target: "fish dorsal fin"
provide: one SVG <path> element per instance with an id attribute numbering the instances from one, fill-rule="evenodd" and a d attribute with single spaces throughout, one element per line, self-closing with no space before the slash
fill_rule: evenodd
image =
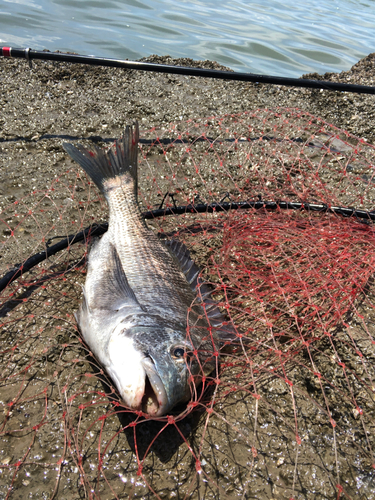
<path id="1" fill-rule="evenodd" d="M 177 259 L 184 274 L 193 291 L 197 294 L 199 289 L 199 294 L 202 299 L 202 305 L 211 324 L 215 329 L 220 340 L 224 341 L 233 340 L 238 337 L 234 326 L 221 312 L 216 301 L 211 296 L 214 288 L 203 282 L 199 276 L 200 270 L 191 257 L 188 248 L 181 242 L 173 239 L 165 241 L 166 246 Z"/>
<path id="2" fill-rule="evenodd" d="M 198 284 L 198 278 L 200 270 L 191 257 L 188 248 L 181 242 L 173 239 L 165 241 L 166 246 L 179 262 L 181 269 L 185 275 L 186 278 L 193 291 L 196 292 Z"/>
<path id="3" fill-rule="evenodd" d="M 102 292 L 96 299 L 95 307 L 101 309 L 117 311 L 126 307 L 141 308 L 132 288 L 130 286 L 124 271 L 117 251 L 114 245 L 111 244 L 109 254 L 107 259 L 106 268 L 102 275 L 102 279 L 101 284 Z"/>

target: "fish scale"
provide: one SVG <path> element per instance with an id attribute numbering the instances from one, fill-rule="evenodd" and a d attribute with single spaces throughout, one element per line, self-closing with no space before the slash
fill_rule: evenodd
<path id="1" fill-rule="evenodd" d="M 146 225 L 137 204 L 134 191 L 132 185 L 124 185 L 119 189 L 112 191 L 108 199 L 109 211 L 109 227 L 129 283 L 140 303 L 149 311 L 156 309 L 164 316 L 170 314 L 177 316 L 179 321 L 186 322 L 187 310 L 196 297 L 181 270 L 177 265 L 166 247 L 159 239 Z"/>
<path id="2" fill-rule="evenodd" d="M 133 215 L 130 211 L 126 214 L 123 203 L 110 199 L 110 227 L 112 219 L 116 221 L 111 232 L 121 261 L 130 285 L 141 305 L 150 310 L 154 308 L 163 310 L 169 309 L 179 316 L 180 321 L 186 321 L 187 308 L 191 305 L 195 297 L 180 269 L 178 269 L 168 250 L 152 232 L 146 228 L 143 221 Z M 180 302 L 183 297 L 183 303 Z M 128 217 L 124 217 L 125 213 Z"/>

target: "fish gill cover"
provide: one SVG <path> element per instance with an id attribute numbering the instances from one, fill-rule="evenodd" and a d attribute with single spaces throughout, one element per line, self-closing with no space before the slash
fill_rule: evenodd
<path id="1" fill-rule="evenodd" d="M 182 240 L 201 269 L 201 277 L 214 287 L 214 297 L 238 331 L 238 343 L 222 356 L 220 375 L 203 379 L 204 392 L 197 386 L 188 405 L 167 416 L 152 419 L 124 408 L 110 380 L 82 342 L 73 315 L 79 306 L 90 237 L 48 258 L 5 288 L 1 294 L 0 453 L 0 498 L 91 499 L 144 498 L 279 498 L 284 499 L 375 498 L 375 372 L 374 289 L 375 241 L 372 223 L 326 211 L 254 209 L 168 216 L 147 221 L 160 236 Z M 141 131 L 139 162 L 139 199 L 142 211 L 177 205 L 226 201 L 286 201 L 373 210 L 375 197 L 374 146 L 299 109 L 257 110 L 252 112 L 170 124 L 169 129 Z M 35 191 L 4 206 L 0 215 L 1 275 L 58 240 L 108 218 L 106 202 L 84 172 L 60 148 L 53 154 L 65 170 L 43 191 Z"/>

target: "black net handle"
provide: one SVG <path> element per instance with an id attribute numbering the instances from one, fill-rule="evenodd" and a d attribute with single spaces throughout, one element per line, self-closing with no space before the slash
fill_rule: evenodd
<path id="1" fill-rule="evenodd" d="M 132 61 L 75 54 L 33 50 L 29 48 L 15 48 L 2 46 L 0 49 L 0 56 L 6 57 L 23 58 L 27 60 L 31 67 L 31 61 L 36 59 L 40 60 L 64 62 L 110 67 L 165 73 L 176 74 L 191 76 L 258 83 L 273 84 L 283 86 L 288 86 L 359 93 L 375 94 L 375 86 L 370 86 L 351 84 L 296 78 L 290 78 L 239 72 L 215 70 L 200 68 L 176 66 L 170 65 L 136 61 Z"/>

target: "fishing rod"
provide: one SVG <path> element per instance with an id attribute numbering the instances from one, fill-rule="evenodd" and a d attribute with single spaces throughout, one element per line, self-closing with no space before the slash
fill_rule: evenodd
<path id="1" fill-rule="evenodd" d="M 198 213 L 214 213 L 232 210 L 247 209 L 253 209 L 258 210 L 263 209 L 271 211 L 279 209 L 304 210 L 313 212 L 330 213 L 347 217 L 353 217 L 362 222 L 366 222 L 375 221 L 375 212 L 372 212 L 345 207 L 330 207 L 324 204 L 278 201 L 278 202 L 258 200 L 259 201 L 235 202 L 224 202 L 208 204 L 203 203 L 161 208 L 142 213 L 144 219 L 152 219 L 165 216 Z M 108 229 L 108 223 L 94 224 L 75 234 L 70 235 L 66 238 L 49 247 L 49 239 L 45 250 L 34 255 L 22 263 L 17 265 L 0 279 L 0 292 L 6 288 L 9 284 L 49 257 L 64 249 L 68 248 L 74 244 L 85 240 L 90 237 L 103 235 Z"/>
<path id="2" fill-rule="evenodd" d="M 341 83 L 297 78 L 290 78 L 249 73 L 206 69 L 202 68 L 187 67 L 136 61 L 123 60 L 111 58 L 105 58 L 93 56 L 87 56 L 76 54 L 33 50 L 30 48 L 15 48 L 2 46 L 0 49 L 0 56 L 11 58 L 21 58 L 26 59 L 31 67 L 32 60 L 41 60 L 85 64 L 95 66 L 113 67 L 120 68 L 154 72 L 176 74 L 225 80 L 272 84 L 283 86 L 288 86 L 348 92 L 371 94 L 375 94 L 375 87 L 362 85 Z"/>

